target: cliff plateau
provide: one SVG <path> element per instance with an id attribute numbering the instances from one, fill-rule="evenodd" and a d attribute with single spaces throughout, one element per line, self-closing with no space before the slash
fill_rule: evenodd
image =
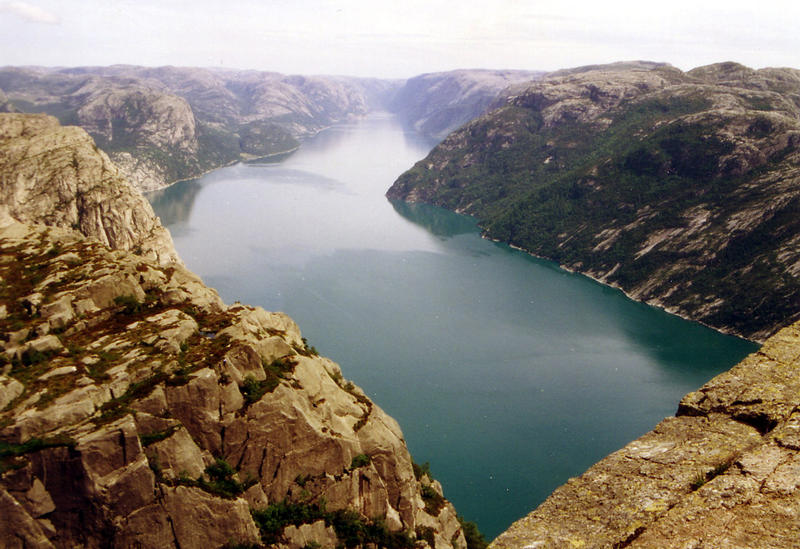
<path id="1" fill-rule="evenodd" d="M 60 128 L 50 116 L 0 115 L 5 209 L 0 214 L 0 514 L 0 537 L 8 547 L 305 547 L 309 546 L 466 547 L 463 529 L 439 484 L 413 465 L 398 425 L 342 374 L 338 365 L 318 355 L 288 316 L 236 303 L 230 307 L 162 247 L 149 249 L 127 229 L 152 213 L 80 128 Z M 106 209 L 84 208 L 83 195 L 102 191 L 111 201 Z M 146 228 L 167 234 L 156 219 Z"/>
<path id="2" fill-rule="evenodd" d="M 800 315 L 800 145 L 800 72 L 790 69 L 764 69 L 756 71 L 730 62 L 684 72 L 666 65 L 637 63 L 582 68 L 553 75 L 507 92 L 491 111 L 452 133 L 425 158 L 398 179 L 387 193 L 388 198 L 427 202 L 478 217 L 487 237 L 501 240 L 622 289 L 632 297 L 722 330 L 760 341 Z"/>

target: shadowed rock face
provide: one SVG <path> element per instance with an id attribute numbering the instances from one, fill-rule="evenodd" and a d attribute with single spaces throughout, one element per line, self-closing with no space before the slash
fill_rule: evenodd
<path id="1" fill-rule="evenodd" d="M 466 547 L 455 509 L 443 499 L 440 486 L 424 475 L 417 479 L 399 426 L 353 384 L 344 380 L 339 366 L 309 348 L 295 323 L 285 315 L 238 304 L 228 306 L 179 262 L 166 262 L 164 249 L 138 255 L 123 249 L 150 242 L 137 240 L 138 199 L 103 154 L 93 150 L 90 138 L 79 128 L 61 128 L 50 116 L 2 115 L 2 165 L 3 181 L 5 215 L 0 220 L 0 503 L 0 538 L 10 547 L 220 547 L 227 544 L 263 544 L 295 548 L 362 542 L 413 548 L 417 535 L 442 547 Z M 85 204 L 94 194 L 107 208 L 86 217 Z M 70 228 L 75 222 L 92 237 Z M 154 218 L 151 227 L 163 230 Z"/>
<path id="2" fill-rule="evenodd" d="M 756 71 L 729 62 L 684 72 L 671 67 L 638 63 L 576 69 L 508 90 L 495 109 L 453 133 L 394 183 L 386 196 L 413 202 L 427 202 L 477 216 L 488 236 L 508 242 L 625 290 L 630 296 L 728 332 L 760 340 L 800 315 L 800 218 L 796 214 L 800 205 L 800 72 L 790 69 L 764 69 Z"/>

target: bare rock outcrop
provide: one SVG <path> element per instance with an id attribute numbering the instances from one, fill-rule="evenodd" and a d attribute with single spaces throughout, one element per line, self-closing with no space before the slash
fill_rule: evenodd
<path id="1" fill-rule="evenodd" d="M 75 114 L 77 123 L 95 138 L 98 144 L 111 158 L 128 179 L 136 182 L 136 187 L 144 192 L 162 188 L 165 181 L 172 181 L 185 175 L 174 166 L 184 164 L 197 174 L 205 170 L 196 159 L 200 150 L 194 113 L 186 100 L 176 95 L 150 87 L 129 84 L 125 85 L 108 85 L 89 91 L 88 98 L 83 99 Z"/>
<path id="2" fill-rule="evenodd" d="M 179 260 L 168 232 L 160 223 L 148 202 L 132 188 L 106 154 L 99 150 L 89 135 L 78 127 L 60 126 L 56 119 L 47 115 L 0 114 L 0 207 L 10 216 L 22 222 L 74 228 L 112 248 L 135 251 L 165 264 Z"/>
<path id="3" fill-rule="evenodd" d="M 0 486 L 1 535 L 16 547 L 220 547 L 234 545 L 291 547 L 377 544 L 398 547 L 466 547 L 465 538 L 454 510 L 439 492 L 422 489 L 427 477 L 417 478 L 399 426 L 355 385 L 343 379 L 340 367 L 308 347 L 295 323 L 285 315 L 238 304 L 226 307 L 216 293 L 180 264 L 164 265 L 139 255 L 110 248 L 71 229 L 9 221 L 0 230 L 0 299 L 7 307 L 0 324 Z"/>

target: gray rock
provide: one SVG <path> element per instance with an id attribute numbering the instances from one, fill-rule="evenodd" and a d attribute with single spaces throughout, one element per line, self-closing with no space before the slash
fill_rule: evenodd
<path id="1" fill-rule="evenodd" d="M 63 345 L 57 336 L 51 334 L 42 336 L 27 343 L 26 347 L 27 349 L 44 353 L 53 352 L 57 352 L 63 349 Z"/>
<path id="2" fill-rule="evenodd" d="M 24 390 L 24 386 L 17 380 L 0 374 L 0 410 L 2 410 L 21 394 Z"/>

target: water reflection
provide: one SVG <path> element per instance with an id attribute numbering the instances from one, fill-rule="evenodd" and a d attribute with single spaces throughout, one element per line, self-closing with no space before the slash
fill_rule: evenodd
<path id="1" fill-rule="evenodd" d="M 192 211 L 196 197 L 201 190 L 201 185 L 198 180 L 190 180 L 177 183 L 167 188 L 150 192 L 146 196 L 164 225 L 170 228 L 175 225 L 188 221 Z"/>
<path id="2" fill-rule="evenodd" d="M 390 200 L 393 209 L 404 218 L 426 229 L 437 236 L 452 237 L 460 234 L 475 233 L 478 225 L 474 219 L 463 215 L 459 215 L 437 207 L 421 203 L 412 203 L 395 200 Z"/>

